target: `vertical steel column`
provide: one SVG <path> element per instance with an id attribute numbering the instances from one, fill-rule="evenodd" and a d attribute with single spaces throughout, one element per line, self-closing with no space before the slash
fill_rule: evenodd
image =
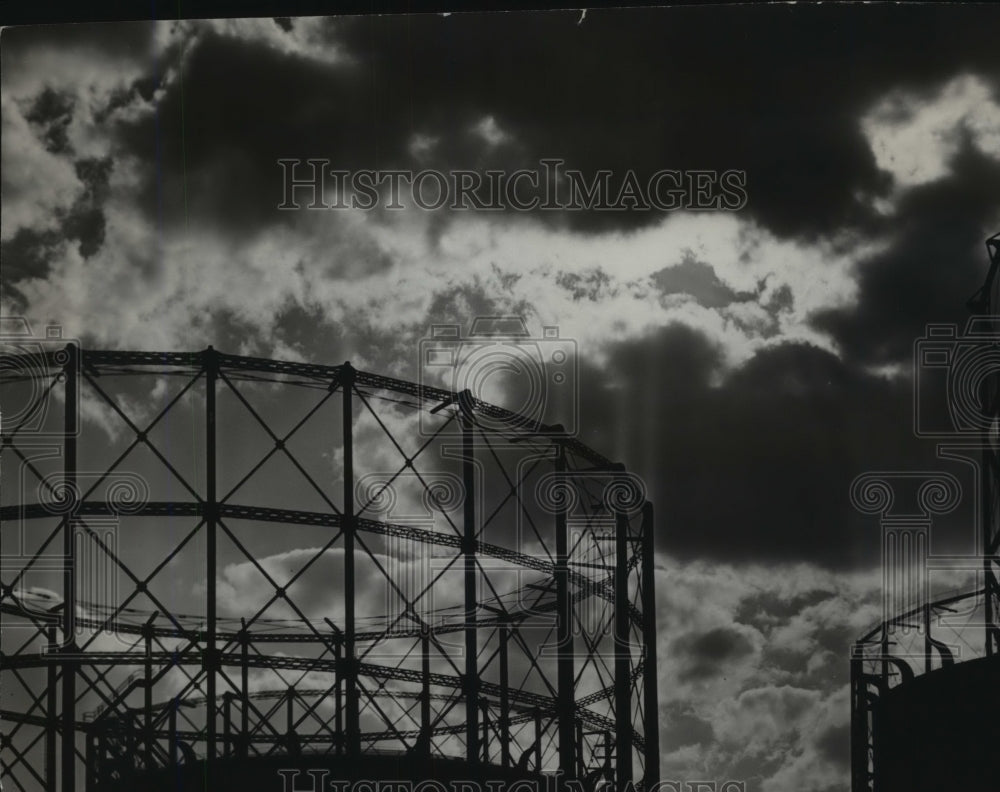
<path id="1" fill-rule="evenodd" d="M 420 725 L 421 738 L 419 742 L 421 750 L 425 750 L 430 756 L 430 734 L 431 724 L 430 701 L 430 635 L 428 625 L 424 625 L 425 628 L 421 636 L 421 678 Z"/>
<path id="2" fill-rule="evenodd" d="M 180 702 L 179 698 L 173 698 L 170 703 L 168 723 L 168 738 L 169 758 L 170 766 L 176 770 L 178 767 L 178 754 L 177 719 Z"/>
<path id="3" fill-rule="evenodd" d="M 472 763 L 479 761 L 479 694 L 477 616 L 477 581 L 475 548 L 477 539 L 475 499 L 476 494 L 473 439 L 472 398 L 470 391 L 463 391 L 459 398 L 463 445 L 462 463 L 464 494 L 463 503 L 464 511 L 463 516 L 464 530 L 462 542 L 465 570 L 464 612 L 465 618 L 465 660 L 464 691 L 466 698 L 466 724 L 467 760 Z"/>
<path id="4" fill-rule="evenodd" d="M 145 647 L 144 670 L 144 763 L 147 772 L 152 769 L 153 753 L 153 727 L 152 700 L 153 696 L 152 661 L 152 625 L 150 620 L 144 627 L 144 639 Z"/>
<path id="5" fill-rule="evenodd" d="M 336 671 L 335 688 L 335 732 L 336 752 L 338 756 L 343 754 L 344 750 L 343 695 L 343 661 L 342 638 L 339 634 L 334 637 L 335 666 Z"/>
<path id="6" fill-rule="evenodd" d="M 641 557 L 644 660 L 643 676 L 644 690 L 644 714 L 643 733 L 645 745 L 644 762 L 644 788 L 647 792 L 655 788 L 660 781 L 659 712 L 657 657 L 657 642 L 655 580 L 655 556 L 654 515 L 652 503 L 646 502 L 642 511 L 642 553 Z"/>
<path id="7" fill-rule="evenodd" d="M 344 540 L 344 592 L 345 612 L 344 659 L 346 698 L 346 750 L 348 755 L 355 756 L 360 753 L 360 724 L 355 637 L 356 632 L 355 617 L 355 523 L 353 452 L 353 406 L 354 370 L 349 362 L 345 362 L 340 371 L 342 398 L 342 437 L 344 456 L 343 498 L 344 502 L 343 526 Z"/>
<path id="8" fill-rule="evenodd" d="M 582 720 L 574 718 L 575 736 L 575 743 L 577 747 L 577 775 L 581 777 L 585 776 L 586 770 L 584 763 L 584 741 L 583 724 Z"/>
<path id="9" fill-rule="evenodd" d="M 1000 466 L 1000 455 L 990 444 L 989 432 L 992 428 L 992 419 L 996 416 L 998 404 L 996 374 L 984 379 L 982 396 L 984 408 L 991 427 L 984 432 L 987 436 L 983 445 L 981 465 L 981 506 L 984 588 L 985 651 L 987 656 L 1000 653 L 1000 628 L 998 622 L 997 604 L 1000 597 L 1000 584 L 996 572 L 996 563 L 993 558 L 1000 549 L 1000 515 L 998 509 Z"/>
<path id="10" fill-rule="evenodd" d="M 56 656 L 57 648 L 56 626 L 52 624 L 46 628 L 46 634 L 49 654 L 47 666 L 46 717 L 47 722 L 45 740 L 45 772 L 46 792 L 56 792 L 57 787 L 56 764 L 56 758 L 57 722 L 56 718 L 57 702 L 57 675 Z"/>
<path id="11" fill-rule="evenodd" d="M 629 538 L 629 520 L 626 514 L 619 511 L 616 515 L 614 593 L 614 652 L 615 702 L 616 788 L 622 789 L 624 784 L 633 780 L 632 758 L 631 689 L 631 661 L 629 627 L 629 614 L 628 561 L 630 545 Z"/>
<path id="12" fill-rule="evenodd" d="M 542 771 L 542 742 L 543 734 L 541 712 L 539 708 L 535 708 L 534 713 L 534 721 L 536 738 L 534 744 L 535 769 L 538 774 Z"/>
<path id="13" fill-rule="evenodd" d="M 932 614 L 929 599 L 923 602 L 922 622 L 924 634 L 924 649 L 925 673 L 930 673 L 932 666 L 933 639 L 931 634 L 932 626 Z"/>
<path id="14" fill-rule="evenodd" d="M 484 764 L 489 764 L 489 736 L 490 722 L 488 706 L 488 701 L 484 699 L 480 701 L 482 712 L 482 738 L 481 742 L 482 754 L 482 760 Z"/>
<path id="15" fill-rule="evenodd" d="M 566 778 L 576 778 L 574 715 L 575 709 L 575 671 L 573 629 L 569 583 L 569 541 L 566 505 L 569 500 L 568 495 L 560 499 L 555 515 L 556 543 L 555 573 L 557 608 L 557 702 L 559 767 Z M 568 490 L 572 486 L 566 473 L 565 447 L 558 443 L 554 466 L 560 486 Z"/>
<path id="16" fill-rule="evenodd" d="M 76 594 L 75 590 L 73 521 L 78 508 L 76 483 L 78 415 L 77 411 L 79 388 L 78 376 L 80 351 L 75 345 L 70 344 L 66 347 L 67 361 L 64 367 L 65 382 L 64 449 L 64 471 L 66 491 L 72 502 L 63 522 L 63 650 L 67 655 L 61 663 L 63 678 L 62 692 L 61 783 L 63 792 L 72 792 L 75 788 L 75 728 L 76 676 L 73 655 L 76 651 L 75 632 L 75 616 Z"/>
<path id="17" fill-rule="evenodd" d="M 88 790 L 96 787 L 96 770 L 99 760 L 99 753 L 98 736 L 92 732 L 86 736 L 85 765 L 85 785 Z M 50 785 L 55 783 L 54 776 L 51 780 L 47 774 L 46 779 L 46 787 L 47 791 L 55 788 Z"/>
<path id="18" fill-rule="evenodd" d="M 500 628 L 500 654 L 499 658 L 500 670 L 500 693 L 499 697 L 501 740 L 501 763 L 503 767 L 509 767 L 511 763 L 510 744 L 510 718 L 509 695 L 509 650 L 508 645 L 510 628 L 504 622 Z"/>
<path id="19" fill-rule="evenodd" d="M 216 754 L 217 726 L 217 686 L 216 673 L 218 662 L 216 655 L 217 609 L 216 597 L 217 551 L 216 434 L 216 384 L 218 372 L 218 355 L 210 344 L 203 354 L 203 365 L 206 375 L 206 409 L 205 413 L 206 449 L 206 479 L 205 520 L 207 552 L 206 557 L 206 601 L 207 623 L 206 650 L 203 665 L 207 674 L 206 685 L 206 772 L 210 775 Z"/>
<path id="20" fill-rule="evenodd" d="M 997 554 L 1000 550 L 1000 454 L 994 446 L 992 435 L 994 422 L 1000 413 L 1000 382 L 996 373 L 992 372 L 982 380 L 980 388 L 980 402 L 984 420 L 980 481 L 984 586 L 985 653 L 989 656 L 1000 653 L 1000 582 Z M 996 323 L 992 318 L 996 308 L 993 296 L 993 285 L 1000 263 L 1000 233 L 985 240 L 990 261 L 990 267 L 985 285 L 968 303 L 974 315 L 988 317 L 989 338 L 995 338 Z M 988 341 L 995 351 L 997 345 L 995 340 Z"/>
<path id="21" fill-rule="evenodd" d="M 241 632 L 240 636 L 241 650 L 241 723 L 239 745 L 239 753 L 244 758 L 249 756 L 250 741 L 249 736 L 249 710 L 250 706 L 249 693 L 248 665 L 249 645 L 249 636 L 247 632 L 245 619 L 241 619 Z"/>
<path id="22" fill-rule="evenodd" d="M 227 690 L 223 695 L 223 743 L 222 752 L 223 756 L 228 758 L 231 754 L 232 736 L 231 731 L 232 703 L 233 694 Z"/>
<path id="23" fill-rule="evenodd" d="M 880 694 L 888 690 L 889 676 L 889 663 L 890 651 L 889 624 L 892 617 L 889 617 L 889 621 L 883 623 L 882 628 L 880 646 L 881 655 L 880 659 L 881 671 L 880 678 L 881 682 L 881 686 L 879 690 Z"/>
<path id="24" fill-rule="evenodd" d="M 868 788 L 868 714 L 866 690 L 863 667 L 863 648 L 856 644 L 852 648 L 850 667 L 851 703 L 851 772 L 853 792 L 862 792 Z"/>
<path id="25" fill-rule="evenodd" d="M 124 740 L 126 748 L 126 754 L 124 758 L 125 771 L 124 774 L 131 789 L 134 788 L 135 778 L 137 771 L 136 763 L 137 755 L 137 735 L 139 731 L 138 714 L 134 712 L 128 712 L 123 721 L 125 728 Z"/>
<path id="26" fill-rule="evenodd" d="M 880 747 L 881 739 L 878 721 L 881 708 L 884 703 L 885 688 L 880 688 L 874 700 L 865 689 L 867 713 L 870 719 L 869 734 L 869 742 L 871 749 L 871 763 L 869 788 L 873 792 L 890 792 L 889 786 L 883 783 L 884 769 L 883 764 L 880 760 L 881 754 Z"/>

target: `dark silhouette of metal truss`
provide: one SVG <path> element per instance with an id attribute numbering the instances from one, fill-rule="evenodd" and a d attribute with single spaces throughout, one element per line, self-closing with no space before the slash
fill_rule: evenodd
<path id="1" fill-rule="evenodd" d="M 1000 655 L 1000 449 L 993 434 L 995 421 L 1000 418 L 1000 383 L 997 372 L 993 371 L 982 380 L 980 401 L 984 415 L 988 420 L 989 428 L 984 431 L 981 472 L 981 507 L 985 611 L 986 633 L 986 655 Z M 990 261 L 990 267 L 983 287 L 968 304 L 975 315 L 988 317 L 994 348 L 1000 341 L 1000 331 L 995 322 L 998 301 L 996 297 L 996 277 L 1000 262 L 1000 233 L 985 241 Z"/>
<path id="2" fill-rule="evenodd" d="M 1000 448 L 996 434 L 1000 411 L 1000 380 L 995 351 L 1000 340 L 998 323 L 997 275 L 1000 268 L 1000 233 L 985 240 L 990 265 L 983 285 L 966 304 L 973 316 L 964 341 L 976 356 L 969 359 L 977 366 L 964 372 L 976 386 L 977 407 L 982 418 L 979 436 L 966 436 L 956 448 L 955 459 L 979 454 L 977 510 L 980 556 L 972 558 L 983 585 L 933 598 L 925 577 L 913 607 L 885 613 L 882 621 L 853 644 L 851 664 L 851 755 L 853 792 L 891 792 L 906 783 L 885 770 L 886 741 L 905 741 L 907 734 L 889 734 L 878 719 L 885 716 L 884 704 L 892 692 L 924 675 L 950 668 L 971 658 L 981 661 L 968 679 L 976 679 L 984 663 L 995 665 L 1000 654 Z M 915 735 L 909 748 L 915 754 L 926 748 L 937 755 L 927 766 L 947 780 L 944 785 L 955 788 L 993 789 L 997 786 L 993 768 L 997 730 L 992 720 L 967 739 L 978 754 L 978 775 L 959 781 L 963 763 L 941 745 L 923 747 Z M 918 569 L 901 573 L 901 578 L 885 579 L 886 593 L 914 571 L 924 575 L 936 562 L 930 554 L 929 524 L 897 515 L 894 553 Z M 952 724 L 961 717 L 948 707 L 926 711 L 926 722 Z M 974 571 L 959 557 L 953 557 L 954 568 Z M 910 723 L 915 734 L 927 724 Z M 889 494 L 871 491 L 873 501 Z M 947 557 L 942 557 L 942 568 L 951 568 Z M 992 694 L 985 688 L 979 691 L 981 698 Z M 924 781 L 929 787 L 938 788 L 935 781 Z M 965 691 L 976 686 L 969 680 Z M 917 695 L 926 695 L 927 685 Z"/>
<path id="3" fill-rule="evenodd" d="M 28 407 L 2 426 L 4 556 L 0 579 L 4 732 L 1 749 L 5 790 L 141 789 L 143 776 L 203 764 L 207 787 L 224 759 L 325 754 L 348 758 L 387 752 L 465 760 L 488 777 L 490 767 L 525 773 L 560 773 L 593 786 L 603 780 L 650 789 L 658 782 L 658 753 L 652 507 L 624 469 L 572 437 L 471 396 L 353 369 L 218 353 L 100 351 L 44 341 L 4 357 L 0 394 L 21 393 Z M 419 525 L 375 508 L 404 476 L 430 514 Z M 383 451 L 382 490 L 361 489 L 358 458 L 376 435 Z M 407 559 L 437 558 L 425 584 L 404 587 L 393 568 L 393 546 Z M 413 414 L 434 415 L 441 428 L 419 438 L 399 422 Z M 441 471 L 461 483 L 459 500 L 440 505 Z M 396 604 L 380 616 L 372 614 L 372 585 Z M 233 569 L 255 581 L 234 595 Z M 548 482 L 552 501 L 543 509 L 533 500 Z M 444 587 L 453 595 L 439 606 L 425 604 Z M 280 460 L 285 472 L 280 478 L 260 472 Z M 324 606 L 312 601 L 323 593 L 336 595 Z M 267 499 L 302 492 L 277 505 Z M 194 575 L 201 588 L 180 585 Z M 278 568 L 293 555 L 295 567 Z"/>

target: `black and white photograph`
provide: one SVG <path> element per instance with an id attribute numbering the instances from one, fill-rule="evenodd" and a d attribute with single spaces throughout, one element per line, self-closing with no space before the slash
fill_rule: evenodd
<path id="1" fill-rule="evenodd" d="M 0 784 L 8 792 L 995 792 L 1000 783 L 1000 283 L 1000 9 L 988 3 L 767 3 L 578 8 L 325 8 L 207 3 L 136 9 L 4 20 L 0 40 Z"/>

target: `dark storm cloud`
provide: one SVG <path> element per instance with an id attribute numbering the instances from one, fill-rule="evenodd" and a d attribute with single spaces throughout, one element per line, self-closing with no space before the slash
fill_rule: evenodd
<path id="1" fill-rule="evenodd" d="M 38 138 L 49 152 L 57 154 L 70 152 L 67 129 L 71 121 L 74 103 L 73 97 L 46 87 L 24 114 L 25 119 L 36 129 Z"/>
<path id="2" fill-rule="evenodd" d="M 680 264 L 664 268 L 651 276 L 652 283 L 664 294 L 690 294 L 703 306 L 717 308 L 729 305 L 734 302 L 751 300 L 755 296 L 751 293 L 737 293 L 721 282 L 712 267 L 688 255 Z"/>
<path id="3" fill-rule="evenodd" d="M 746 656 L 753 651 L 753 645 L 745 636 L 735 630 L 724 628 L 716 628 L 704 634 L 687 638 L 676 643 L 676 650 L 680 652 L 688 652 L 694 659 L 712 663 L 720 663 Z"/>
<path id="4" fill-rule="evenodd" d="M 726 667 L 754 653 L 754 647 L 751 641 L 742 633 L 735 629 L 726 627 L 718 627 L 701 634 L 690 634 L 679 637 L 672 645 L 671 652 L 684 658 L 686 664 L 679 674 L 679 681 L 708 679 L 725 673 Z"/>
<path id="5" fill-rule="evenodd" d="M 576 14 L 533 15 L 529 26 L 519 14 L 364 20 L 345 26 L 343 35 L 350 51 L 369 64 L 374 85 L 386 112 L 403 107 L 410 124 L 430 135 L 454 125 L 457 113 L 490 114 L 533 156 L 556 156 L 587 172 L 602 168 L 648 174 L 660 168 L 742 169 L 748 171 L 749 212 L 780 234 L 810 233 L 868 219 L 868 212 L 855 196 L 886 188 L 857 122 L 861 113 L 887 89 L 901 85 L 917 87 L 945 79 L 964 68 L 997 74 L 996 45 L 983 25 L 985 9 L 919 8 L 806 8 L 802 7 L 636 9 L 628 13 L 592 11 L 580 26 Z M 655 215 L 636 213 L 575 214 L 570 220 L 580 228 L 647 222 Z"/>
<path id="6" fill-rule="evenodd" d="M 749 203 L 745 211 L 780 235 L 808 235 L 854 224 L 864 228 L 875 221 L 867 200 L 889 188 L 859 127 L 859 118 L 884 92 L 897 87 L 928 89 L 966 68 L 996 77 L 998 60 L 983 8 L 809 8 L 773 7 L 634 9 L 627 13 L 592 11 L 580 26 L 576 12 L 355 18 L 331 21 L 330 46 L 345 52 L 348 62 L 323 65 L 249 41 L 205 34 L 188 63 L 184 79 L 171 86 L 157 116 L 125 131 L 129 147 L 157 166 L 147 192 L 147 206 L 174 217 L 186 210 L 188 218 L 216 222 L 243 233 L 285 219 L 274 209 L 280 198 L 279 157 L 328 157 L 345 169 L 431 166 L 459 168 L 534 167 L 542 157 L 558 157 L 587 174 L 610 168 L 620 177 L 633 168 L 642 182 L 660 168 L 747 171 Z M 543 213 L 544 219 L 585 230 L 658 221 L 659 211 Z M 493 146 L 468 131 L 489 116 L 510 138 Z M 409 146 L 417 135 L 436 141 L 418 162 Z"/>
<path id="7" fill-rule="evenodd" d="M 112 165 L 111 157 L 81 159 L 74 163 L 77 175 L 84 187 L 83 193 L 71 209 L 63 225 L 64 232 L 69 239 L 78 240 L 80 255 L 87 259 L 98 252 L 104 240 L 106 228 L 106 220 L 102 206 L 107 194 Z"/>
<path id="8" fill-rule="evenodd" d="M 620 445 L 630 449 L 630 466 L 643 476 L 656 507 L 659 548 L 683 558 L 705 556 L 735 561 L 808 560 L 837 568 L 870 561 L 878 549 L 877 522 L 853 510 L 849 495 L 851 480 L 866 470 L 940 469 L 932 443 L 914 439 L 911 416 L 911 383 L 906 379 L 889 380 L 862 373 L 824 350 L 792 342 L 763 350 L 717 385 L 712 381 L 721 368 L 719 353 L 695 330 L 673 325 L 647 339 L 623 344 L 614 349 L 607 372 L 585 369 L 582 410 L 584 425 L 601 415 L 600 427 L 588 441 L 605 448 L 615 447 L 610 431 L 621 435 Z"/>
<path id="9" fill-rule="evenodd" d="M 448 139 L 441 145 L 451 166 L 502 167 L 512 160 L 488 152 L 489 146 L 470 131 L 479 118 L 474 109 L 459 105 L 444 115 L 429 105 L 418 107 L 395 96 L 399 74 L 388 78 L 378 73 L 377 53 L 351 53 L 351 61 L 332 65 L 270 48 L 260 42 L 204 31 L 185 65 L 183 78 L 170 85 L 154 116 L 120 126 L 121 138 L 127 149 L 151 165 L 143 196 L 145 209 L 162 221 L 205 224 L 219 231 L 242 235 L 264 230 L 272 224 L 295 220 L 294 213 L 279 211 L 285 185 L 278 159 L 331 159 L 331 168 L 342 170 L 416 168 L 409 144 L 428 115 L 436 122 L 447 119 Z M 450 102 L 446 83 L 436 105 Z M 330 48 L 339 46 L 331 33 Z"/>
<path id="10" fill-rule="evenodd" d="M 283 157 L 344 157 L 345 163 L 375 160 L 376 148 L 357 119 L 366 116 L 366 84 L 356 72 L 339 70 L 296 56 L 283 54 L 257 43 L 205 32 L 188 60 L 182 79 L 173 83 L 158 106 L 155 116 L 121 127 L 122 140 L 128 148 L 151 166 L 141 199 L 147 212 L 162 222 L 186 221 L 236 235 L 252 233 L 289 217 L 276 209 L 281 200 L 282 182 L 277 160 Z"/>

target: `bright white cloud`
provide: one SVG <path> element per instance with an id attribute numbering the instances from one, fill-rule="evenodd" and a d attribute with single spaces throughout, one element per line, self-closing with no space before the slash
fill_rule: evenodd
<path id="1" fill-rule="evenodd" d="M 966 74 L 953 79 L 945 85 L 931 99 L 904 91 L 896 91 L 883 98 L 862 119 L 862 127 L 879 167 L 891 173 L 898 188 L 910 188 L 948 176 L 950 158 L 957 152 L 964 133 L 986 155 L 1000 159 L 1000 105 L 988 82 L 976 75 Z"/>
<path id="2" fill-rule="evenodd" d="M 22 114 L 22 110 L 5 92 L 0 100 L 2 116 L 3 205 L 1 238 L 8 241 L 19 229 L 25 228 L 40 231 L 52 230 L 57 227 L 60 214 L 66 212 L 82 191 L 82 185 L 76 175 L 72 163 L 65 158 L 49 153 L 39 141 Z"/>
<path id="3" fill-rule="evenodd" d="M 494 116 L 488 115 L 479 120 L 472 128 L 472 132 L 478 136 L 491 147 L 496 147 L 510 140 L 510 134 L 503 130 L 499 125 Z"/>
<path id="4" fill-rule="evenodd" d="M 263 45 L 283 54 L 298 56 L 325 63 L 347 63 L 350 57 L 339 48 L 331 38 L 329 20 L 323 17 L 298 17 L 290 21 L 289 30 L 267 17 L 257 18 L 194 20 L 158 23 L 156 34 L 157 47 L 161 50 L 174 43 L 191 41 L 206 32 Z"/>
<path id="5" fill-rule="evenodd" d="M 838 575 L 806 564 L 782 565 L 733 565 L 702 561 L 678 563 L 667 557 L 659 557 L 657 581 L 662 777 L 678 779 L 715 778 L 747 781 L 748 787 L 774 792 L 825 792 L 846 789 L 846 770 L 837 748 L 850 717 L 846 681 L 850 641 L 878 617 L 881 577 L 877 570 Z M 691 716 L 711 727 L 710 735 L 694 742 L 686 723 Z M 724 634 L 731 637 L 731 652 L 721 652 L 727 645 L 689 639 Z M 696 660 L 706 668 L 703 677 L 683 673 Z M 843 636 L 832 650 L 821 648 L 832 633 Z"/>
<path id="6" fill-rule="evenodd" d="M 358 212 L 303 213 L 296 224 L 237 244 L 198 230 L 164 235 L 139 215 L 124 185 L 104 208 L 108 221 L 104 248 L 90 261 L 68 246 L 54 262 L 48 278 L 19 284 L 34 316 L 61 321 L 72 335 L 90 334 L 100 344 L 117 347 L 201 348 L 214 316 L 228 316 L 250 331 L 243 352 L 272 353 L 282 340 L 277 324 L 282 312 L 295 306 L 331 325 L 391 338 L 398 347 L 412 350 L 434 320 L 472 318 L 478 306 L 462 303 L 463 295 L 488 295 L 490 308 L 501 313 L 526 313 L 532 332 L 540 332 L 541 325 L 558 325 L 562 337 L 575 339 L 584 358 L 599 363 L 610 343 L 634 339 L 678 321 L 702 332 L 725 351 L 730 365 L 739 365 L 764 346 L 796 339 L 831 349 L 831 341 L 807 324 L 813 311 L 850 303 L 857 289 L 850 270 L 855 258 L 869 254 L 873 246 L 856 246 L 845 254 L 822 244 L 811 246 L 778 240 L 735 216 L 671 215 L 658 225 L 629 234 L 611 233 L 585 239 L 529 221 L 503 222 L 461 217 L 435 243 L 427 237 L 428 216 L 402 213 L 385 221 Z M 734 291 L 760 292 L 753 302 L 706 308 L 690 295 L 660 293 L 650 277 L 692 255 L 710 266 L 721 283 Z M 772 319 L 764 308 L 781 288 L 792 298 Z M 580 296 L 576 279 L 597 275 L 595 290 Z M 319 353 L 285 343 L 284 352 L 295 356 Z M 379 361 L 388 367 L 412 365 L 410 358 Z M 433 315 L 445 299 L 449 316 Z"/>

